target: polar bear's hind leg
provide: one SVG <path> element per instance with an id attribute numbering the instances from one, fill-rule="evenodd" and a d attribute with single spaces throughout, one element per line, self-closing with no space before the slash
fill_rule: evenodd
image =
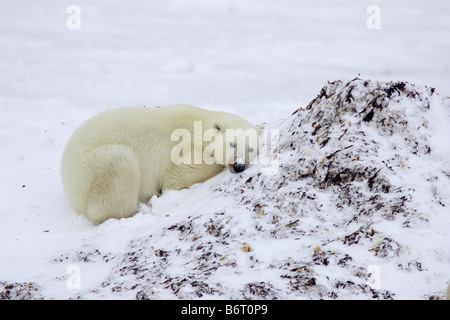
<path id="1" fill-rule="evenodd" d="M 87 194 L 85 214 L 91 221 L 98 224 L 110 218 L 118 218 L 129 217 L 137 213 L 139 205 L 140 177 L 139 163 L 135 155 L 131 149 L 121 145 L 107 145 L 94 149 L 90 158 L 94 161 L 90 165 L 94 166 L 94 177 L 91 181 L 90 189 Z"/>

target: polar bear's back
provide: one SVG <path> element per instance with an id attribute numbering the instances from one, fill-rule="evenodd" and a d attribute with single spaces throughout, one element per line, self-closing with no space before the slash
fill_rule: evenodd
<path id="1" fill-rule="evenodd" d="M 128 146 L 138 152 L 145 148 L 144 144 L 152 143 L 152 140 L 158 141 L 158 139 L 170 140 L 171 134 L 175 129 L 185 127 L 187 123 L 193 123 L 194 119 L 191 121 L 186 121 L 186 119 L 194 116 L 198 117 L 199 113 L 202 109 L 185 105 L 176 105 L 162 108 L 128 108 L 111 110 L 99 114 L 89 119 L 78 128 L 72 136 L 65 148 L 68 152 L 72 151 L 78 153 L 82 153 L 106 144 L 116 144 Z"/>
<path id="2" fill-rule="evenodd" d="M 157 134 L 161 127 L 161 122 L 167 122 L 169 125 L 172 121 L 166 117 L 162 117 L 163 112 L 158 108 L 151 109 L 139 108 L 126 108 L 107 111 L 99 114 L 89 119 L 78 128 L 68 142 L 67 148 L 71 148 L 73 144 L 77 144 L 81 147 L 90 148 L 109 143 L 126 144 L 135 141 L 129 137 L 135 137 L 146 136 L 150 134 Z"/>
<path id="3" fill-rule="evenodd" d="M 162 108 L 128 108 L 111 110 L 99 114 L 89 119 L 77 129 L 68 142 L 65 153 L 83 153 L 97 147 L 108 144 L 117 144 L 127 146 L 140 153 L 145 145 L 162 139 L 167 142 L 171 140 L 171 135 L 174 130 L 181 128 L 187 129 L 188 131 L 193 132 L 194 121 L 202 121 L 203 129 L 213 127 L 212 119 L 221 119 L 236 124 L 236 127 L 247 127 L 251 125 L 243 119 L 227 113 L 211 111 L 187 105 L 175 105 Z M 166 147 L 171 148 L 176 142 L 172 144 L 166 144 Z M 161 145 L 160 142 L 154 145 Z"/>

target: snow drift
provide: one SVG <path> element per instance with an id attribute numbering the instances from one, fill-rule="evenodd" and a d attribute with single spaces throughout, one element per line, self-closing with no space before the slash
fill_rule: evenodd
<path id="1" fill-rule="evenodd" d="M 449 141 L 450 99 L 439 95 L 433 88 L 415 86 L 406 82 L 380 82 L 356 78 L 350 81 L 334 81 L 324 86 L 317 97 L 305 107 L 296 110 L 286 119 L 265 125 L 268 130 L 275 129 L 280 132 L 262 152 L 278 162 L 276 168 L 268 175 L 259 163 L 240 174 L 224 172 L 203 184 L 196 185 L 186 190 L 168 192 L 159 198 L 155 197 L 133 218 L 109 221 L 80 236 L 80 241 L 65 250 L 60 247 L 46 263 L 46 271 L 39 275 L 40 281 L 0 282 L 0 298 L 56 298 L 217 299 L 442 299 L 450 276 L 450 213 L 450 154 Z M 57 268 L 60 264 L 80 266 L 82 286 L 75 290 L 58 291 L 51 289 L 69 281 L 70 275 Z"/>

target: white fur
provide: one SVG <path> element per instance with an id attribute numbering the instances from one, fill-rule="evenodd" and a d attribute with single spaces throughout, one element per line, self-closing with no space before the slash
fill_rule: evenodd
<path id="1" fill-rule="evenodd" d="M 70 203 L 78 213 L 83 214 L 93 222 L 100 223 L 110 218 L 119 218 L 132 216 L 136 213 L 140 202 L 146 203 L 154 195 L 159 195 L 163 190 L 187 188 L 196 183 L 203 182 L 217 174 L 227 165 L 232 172 L 234 161 L 242 161 L 242 151 L 233 159 L 219 159 L 217 154 L 209 154 L 214 163 L 188 164 L 175 164 L 171 158 L 172 149 L 180 142 L 172 141 L 171 136 L 174 131 L 181 128 L 194 135 L 194 121 L 201 121 L 203 132 L 214 129 L 220 136 L 227 129 L 249 129 L 254 127 L 245 120 L 232 114 L 207 110 L 185 105 L 176 105 L 167 107 L 151 109 L 141 108 L 132 108 L 113 110 L 102 113 L 90 119 L 78 128 L 69 141 L 63 153 L 61 170 L 63 186 Z M 261 142 L 250 141 L 246 147 L 235 146 L 238 150 L 253 149 L 245 160 L 245 166 L 255 157 Z M 213 142 L 228 143 L 225 147 L 228 151 L 231 145 L 224 139 L 217 139 Z M 208 142 L 204 142 L 201 146 L 203 152 Z"/>

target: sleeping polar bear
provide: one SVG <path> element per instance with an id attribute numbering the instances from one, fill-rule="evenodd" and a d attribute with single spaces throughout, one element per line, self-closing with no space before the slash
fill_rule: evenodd
<path id="1" fill-rule="evenodd" d="M 178 190 L 206 180 L 216 175 L 226 167 L 233 172 L 242 172 L 256 156 L 262 144 L 262 128 L 256 128 L 244 119 L 228 113 L 211 111 L 187 105 L 175 105 L 167 107 L 150 109 L 142 108 L 130 108 L 113 110 L 102 113 L 88 120 L 77 129 L 65 147 L 62 158 L 61 173 L 64 190 L 72 207 L 79 213 L 84 215 L 96 225 L 110 218 L 129 217 L 137 213 L 140 202 L 146 203 L 154 195 L 159 195 L 166 189 Z"/>

